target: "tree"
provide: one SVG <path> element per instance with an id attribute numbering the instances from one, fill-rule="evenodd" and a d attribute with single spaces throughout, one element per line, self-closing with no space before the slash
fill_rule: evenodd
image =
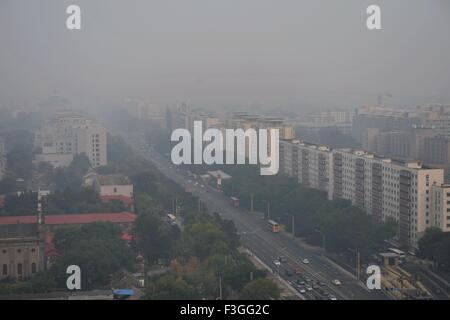
<path id="1" fill-rule="evenodd" d="M 82 178 L 87 172 L 90 167 L 90 163 L 89 158 L 83 153 L 81 154 L 75 155 L 73 160 L 70 165 L 66 168 L 60 168 L 56 169 L 54 173 L 55 177 L 56 190 L 68 190 L 71 192 L 80 191 L 82 184 Z"/>
<path id="2" fill-rule="evenodd" d="M 419 257 L 426 258 L 431 260 L 435 260 L 436 256 L 436 251 L 439 243 L 443 241 L 444 237 L 444 233 L 438 228 L 432 227 L 434 228 L 428 228 L 425 233 L 420 239 L 418 243 L 419 249 Z"/>
<path id="3" fill-rule="evenodd" d="M 148 262 L 152 263 L 153 262 L 160 258 L 167 258 L 171 256 L 174 244 L 176 238 L 174 237 L 170 226 L 162 221 L 161 217 L 154 213 L 149 211 L 145 212 L 141 212 L 138 216 L 135 226 L 136 243 L 138 248 L 142 253 Z"/>
<path id="4" fill-rule="evenodd" d="M 8 152 L 7 155 L 8 171 L 13 174 L 14 177 L 19 178 L 25 179 L 30 179 L 32 174 L 33 166 L 33 146 L 34 136 L 31 132 L 24 130 L 15 130 L 7 132 L 5 140 Z"/>
<path id="5" fill-rule="evenodd" d="M 173 275 L 165 275 L 152 284 L 143 299 L 156 300 L 193 300 L 199 298 L 194 287 L 181 277 Z"/>
<path id="6" fill-rule="evenodd" d="M 123 240 L 120 239 L 122 233 L 120 227 L 108 222 L 96 222 L 78 227 L 74 227 L 57 229 L 55 233 L 55 244 L 56 248 L 62 255 L 53 266 L 51 271 L 59 281 L 60 285 L 64 285 L 66 277 L 65 271 L 68 265 L 77 265 L 81 268 L 82 276 L 82 289 L 89 289 L 108 285 L 112 275 L 113 274 L 124 269 L 132 270 L 134 258 L 130 249 Z"/>
<path id="7" fill-rule="evenodd" d="M 5 203 L 4 208 L 5 214 L 12 215 L 31 215 L 36 214 L 37 210 L 37 193 L 31 192 L 26 192 L 19 194 L 10 194 L 5 197 Z"/>
<path id="8" fill-rule="evenodd" d="M 261 278 L 252 281 L 245 286 L 242 290 L 239 299 L 242 300 L 273 300 L 278 299 L 280 295 L 280 291 L 276 284 L 270 279 Z"/>

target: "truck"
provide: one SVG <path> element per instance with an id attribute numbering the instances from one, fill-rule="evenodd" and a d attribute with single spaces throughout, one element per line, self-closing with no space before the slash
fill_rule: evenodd
<path id="1" fill-rule="evenodd" d="M 240 205 L 239 200 L 237 197 L 230 197 L 230 201 L 233 207 L 238 208 L 239 208 Z"/>

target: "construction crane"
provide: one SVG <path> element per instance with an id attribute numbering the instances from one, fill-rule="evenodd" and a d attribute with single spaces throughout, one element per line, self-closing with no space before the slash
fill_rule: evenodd
<path id="1" fill-rule="evenodd" d="M 383 99 L 385 97 L 392 98 L 392 94 L 388 93 L 379 93 L 377 96 L 377 105 L 378 107 L 382 107 Z"/>

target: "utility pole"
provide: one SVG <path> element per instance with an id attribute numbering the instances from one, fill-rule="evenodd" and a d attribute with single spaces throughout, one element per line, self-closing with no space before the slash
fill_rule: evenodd
<path id="1" fill-rule="evenodd" d="M 251 210 L 252 214 L 254 210 L 254 195 L 255 194 L 251 193 Z"/>
<path id="2" fill-rule="evenodd" d="M 219 278 L 219 300 L 222 300 L 223 296 L 222 298 L 222 280 L 220 275 Z"/>
<path id="3" fill-rule="evenodd" d="M 325 254 L 326 248 L 326 240 L 325 235 L 322 231 L 322 243 L 323 251 Z"/>
<path id="4" fill-rule="evenodd" d="M 360 253 L 358 249 L 357 248 L 356 254 L 357 262 L 356 260 L 357 264 L 357 279 L 359 282 L 360 278 Z"/>
<path id="5" fill-rule="evenodd" d="M 293 214 L 292 216 L 292 234 L 295 239 L 295 218 Z"/>

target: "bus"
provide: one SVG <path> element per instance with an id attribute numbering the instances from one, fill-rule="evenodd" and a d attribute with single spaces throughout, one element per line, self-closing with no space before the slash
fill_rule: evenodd
<path id="1" fill-rule="evenodd" d="M 388 251 L 394 253 L 398 255 L 400 259 L 404 260 L 406 256 L 405 252 L 402 251 L 398 249 L 394 248 L 389 248 Z"/>
<path id="2" fill-rule="evenodd" d="M 172 214 L 167 214 L 167 222 L 172 226 L 176 225 L 176 216 Z"/>
<path id="3" fill-rule="evenodd" d="M 268 220 L 267 224 L 269 229 L 270 231 L 271 229 L 271 232 L 275 233 L 279 233 L 281 230 L 281 226 L 276 222 L 272 220 Z"/>

